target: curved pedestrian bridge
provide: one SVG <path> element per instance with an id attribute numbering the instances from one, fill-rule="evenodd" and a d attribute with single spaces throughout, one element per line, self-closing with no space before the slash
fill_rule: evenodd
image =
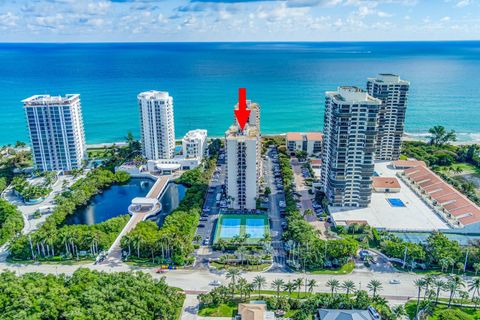
<path id="1" fill-rule="evenodd" d="M 147 197 L 137 197 L 133 199 L 131 204 L 128 209 L 131 216 L 131 218 L 117 237 L 108 251 L 108 258 L 104 261 L 116 262 L 121 263 L 122 252 L 120 244 L 122 237 L 134 229 L 139 222 L 144 221 L 149 217 L 154 215 L 161 211 L 162 207 L 159 199 L 167 187 L 173 175 L 167 175 L 163 176 L 159 176 L 154 184 L 146 196 Z"/>

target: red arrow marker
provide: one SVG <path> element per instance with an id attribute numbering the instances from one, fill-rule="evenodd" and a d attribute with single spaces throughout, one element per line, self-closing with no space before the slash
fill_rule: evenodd
<path id="1" fill-rule="evenodd" d="M 243 130 L 248 120 L 251 110 L 247 109 L 246 100 L 246 88 L 239 88 L 239 92 L 238 109 L 234 110 L 235 115 L 241 130 Z"/>

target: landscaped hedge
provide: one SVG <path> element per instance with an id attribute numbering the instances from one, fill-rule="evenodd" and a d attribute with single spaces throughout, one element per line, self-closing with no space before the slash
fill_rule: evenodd
<path id="1" fill-rule="evenodd" d="M 23 229 L 24 225 L 24 221 L 21 213 L 16 207 L 5 200 L 0 198 L 0 245 L 2 245 L 9 240 L 19 233 Z"/>

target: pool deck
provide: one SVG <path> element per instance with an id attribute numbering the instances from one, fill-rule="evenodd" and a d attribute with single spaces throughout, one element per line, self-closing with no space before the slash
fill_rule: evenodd
<path id="1" fill-rule="evenodd" d="M 401 187 L 401 191 L 397 193 L 379 193 L 373 192 L 370 205 L 366 208 L 345 208 L 331 207 L 330 211 L 334 220 L 338 223 L 349 221 L 367 222 L 370 226 L 391 231 L 407 232 L 416 231 L 425 231 L 425 232 L 442 229 L 449 229 L 448 224 L 442 220 L 439 216 L 402 181 L 398 179 Z M 395 170 L 389 166 L 390 162 L 383 161 L 375 163 L 375 170 L 381 177 L 394 177 L 399 170 Z M 387 198 L 399 198 L 405 205 L 405 207 L 394 207 L 388 202 Z"/>

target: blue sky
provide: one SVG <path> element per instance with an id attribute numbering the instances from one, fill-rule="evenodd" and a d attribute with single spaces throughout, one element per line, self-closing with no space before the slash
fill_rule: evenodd
<path id="1" fill-rule="evenodd" d="M 429 40 L 480 40 L 480 0 L 288 0 L 284 1 L 230 0 L 219 1 L 197 0 L 104 0 L 100 1 L 86 0 L 0 0 L 0 42 L 59 42 L 140 41 L 350 41 Z"/>

